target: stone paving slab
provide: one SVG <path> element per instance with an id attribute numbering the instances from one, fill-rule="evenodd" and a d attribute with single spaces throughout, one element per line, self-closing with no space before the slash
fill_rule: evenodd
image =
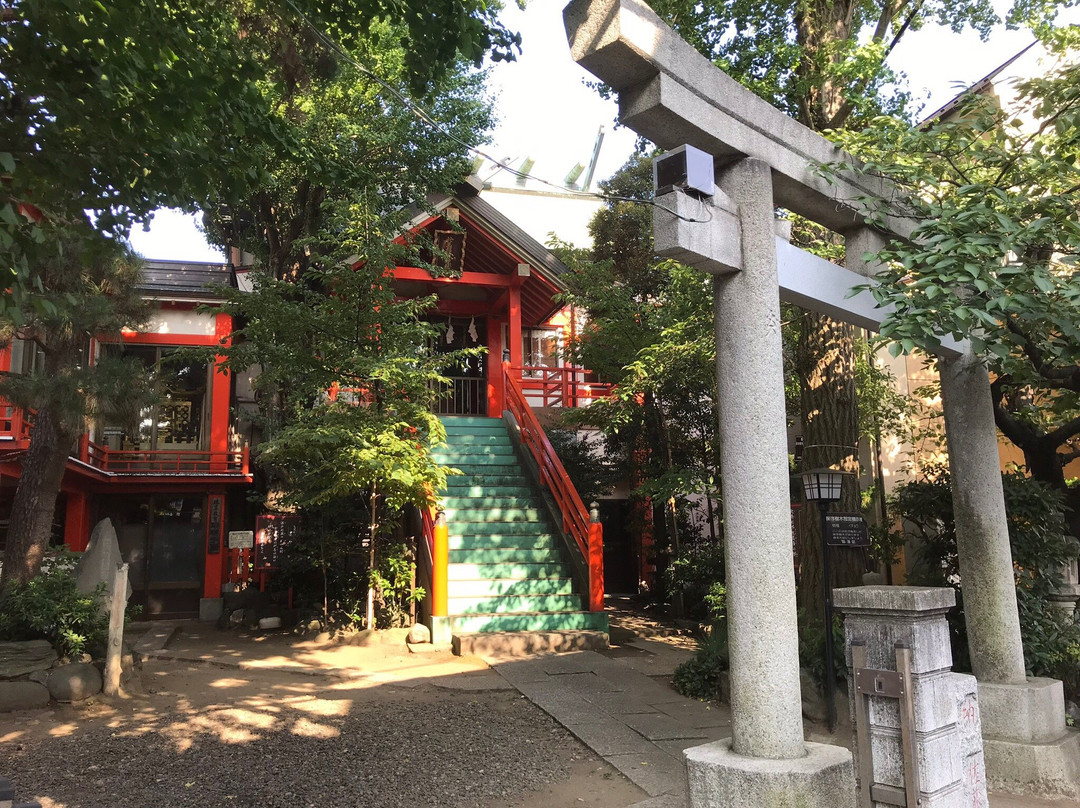
<path id="1" fill-rule="evenodd" d="M 653 751 L 653 744 L 636 732 L 623 724 L 612 721 L 603 721 L 598 723 L 580 724 L 569 723 L 563 725 L 595 752 L 603 757 L 618 754 L 646 754 Z"/>
<path id="2" fill-rule="evenodd" d="M 651 741 L 658 741 L 678 739 L 703 738 L 706 734 L 699 729 L 687 725 L 662 713 L 654 712 L 621 716 L 620 720 L 647 739 Z"/>
<path id="3" fill-rule="evenodd" d="M 620 716 L 653 712 L 659 708 L 643 701 L 629 697 L 625 691 L 618 692 L 600 692 L 584 696 L 585 700 L 612 716 Z"/>
<path id="4" fill-rule="evenodd" d="M 659 739 L 681 738 L 689 746 L 701 744 L 715 731 L 691 727 L 692 721 L 681 722 L 671 714 L 692 716 L 694 722 L 715 721 L 723 717 L 712 714 L 700 704 L 686 699 L 620 659 L 611 659 L 594 652 L 582 652 L 541 659 L 532 658 L 513 662 L 495 662 L 495 670 L 534 703 L 558 721 L 595 752 L 603 757 L 632 782 L 658 801 L 643 803 L 638 808 L 684 808 L 686 801 L 686 772 L 680 749 L 667 750 L 654 742 Z"/>
<path id="5" fill-rule="evenodd" d="M 730 716 L 727 711 L 714 708 L 702 702 L 685 700 L 681 702 L 667 702 L 656 705 L 656 709 L 685 725 L 699 729 L 724 727 L 730 728 Z"/>
<path id="6" fill-rule="evenodd" d="M 645 800 L 635 803 L 627 808 L 688 808 L 689 804 L 688 800 L 684 795 L 667 794 L 656 797 L 651 797 Z"/>
<path id="7" fill-rule="evenodd" d="M 669 794 L 684 795 L 687 789 L 685 764 L 655 747 L 647 754 L 625 754 L 604 756 L 606 760 L 651 797 Z"/>

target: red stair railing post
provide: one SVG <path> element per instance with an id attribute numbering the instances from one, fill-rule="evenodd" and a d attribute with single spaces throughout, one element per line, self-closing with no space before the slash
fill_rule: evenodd
<path id="1" fill-rule="evenodd" d="M 448 561 L 449 557 L 448 534 L 448 525 L 444 512 L 440 510 L 436 519 L 434 531 L 434 543 L 432 557 L 432 617 L 448 617 Z"/>
<path id="2" fill-rule="evenodd" d="M 602 612 L 604 608 L 603 537 L 603 528 L 600 522 L 599 504 L 594 500 L 590 506 L 590 521 L 588 537 L 589 596 L 589 610 L 593 612 Z"/>

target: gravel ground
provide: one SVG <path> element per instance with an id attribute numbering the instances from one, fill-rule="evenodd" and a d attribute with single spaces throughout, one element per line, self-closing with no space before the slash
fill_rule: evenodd
<path id="1" fill-rule="evenodd" d="M 147 664 L 143 677 L 147 692 L 137 699 L 58 708 L 50 712 L 7 716 L 0 726 L 0 766 L 15 779 L 20 799 L 39 798 L 45 808 L 171 808 L 217 806 L 285 808 L 341 806 L 437 806 L 441 808 L 510 805 L 571 775 L 571 768 L 596 759 L 556 722 L 513 690 L 468 693 L 388 686 L 365 688 L 283 673 L 227 672 L 203 666 L 162 662 Z"/>

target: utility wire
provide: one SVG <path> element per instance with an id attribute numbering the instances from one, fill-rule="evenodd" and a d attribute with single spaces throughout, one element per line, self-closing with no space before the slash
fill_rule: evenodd
<path id="1" fill-rule="evenodd" d="M 649 205 L 665 211 L 688 223 L 707 223 L 712 221 L 712 213 L 707 204 L 701 204 L 707 218 L 699 219 L 685 216 L 651 199 L 640 199 L 579 190 L 555 183 L 520 171 L 496 159 L 478 147 L 465 141 L 439 123 L 432 114 L 346 51 L 330 36 L 318 28 L 306 14 L 298 8 L 292 0 L 285 0 L 287 4 L 321 43 L 382 87 L 401 103 L 417 118 L 454 142 L 487 161 L 499 170 L 505 171 L 520 179 L 533 180 L 562 192 L 584 198 L 592 198 L 607 201 Z"/>

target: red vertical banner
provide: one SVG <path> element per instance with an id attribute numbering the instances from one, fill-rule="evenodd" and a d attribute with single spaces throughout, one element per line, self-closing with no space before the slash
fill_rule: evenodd
<path id="1" fill-rule="evenodd" d="M 203 598 L 216 598 L 221 596 L 221 588 L 225 572 L 223 560 L 225 556 L 223 550 L 225 534 L 225 496 L 221 494 L 210 494 L 207 498 L 207 533 L 204 572 L 204 587 Z"/>

